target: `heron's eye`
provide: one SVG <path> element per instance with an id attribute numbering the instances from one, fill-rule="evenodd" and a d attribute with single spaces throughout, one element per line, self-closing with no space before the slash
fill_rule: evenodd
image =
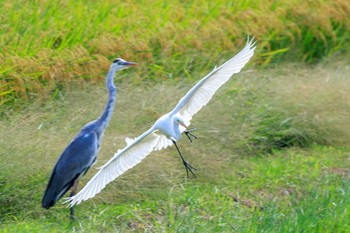
<path id="1" fill-rule="evenodd" d="M 120 64 L 121 60 L 120 59 L 116 59 L 112 62 L 115 63 L 116 63 Z"/>

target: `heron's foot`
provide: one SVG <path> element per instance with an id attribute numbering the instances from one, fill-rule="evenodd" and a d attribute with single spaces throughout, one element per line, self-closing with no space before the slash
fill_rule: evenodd
<path id="1" fill-rule="evenodd" d="M 74 214 L 74 208 L 72 207 L 70 207 L 70 221 L 74 221 L 76 218 Z"/>
<path id="2" fill-rule="evenodd" d="M 197 178 L 193 171 L 193 170 L 197 170 L 197 169 L 193 167 L 193 166 L 188 163 L 188 161 L 183 160 L 183 164 L 184 164 L 186 170 L 187 178 L 189 178 L 189 172 L 191 172 L 194 177 Z"/>
<path id="3" fill-rule="evenodd" d="M 192 128 L 194 129 L 185 130 L 184 132 L 190 141 L 191 142 L 192 142 L 192 138 L 196 139 L 199 138 L 192 133 L 192 132 L 196 130 L 196 128 Z"/>

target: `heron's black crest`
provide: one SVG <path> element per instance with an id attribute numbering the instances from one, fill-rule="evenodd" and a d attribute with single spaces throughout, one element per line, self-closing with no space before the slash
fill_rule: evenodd
<path id="1" fill-rule="evenodd" d="M 119 58 L 116 59 L 112 62 L 115 63 L 123 62 L 123 60 Z"/>

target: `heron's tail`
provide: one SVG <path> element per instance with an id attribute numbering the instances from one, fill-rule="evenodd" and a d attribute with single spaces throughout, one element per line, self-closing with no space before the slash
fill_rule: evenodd
<path id="1" fill-rule="evenodd" d="M 57 200 L 57 196 L 49 183 L 43 197 L 42 202 L 42 207 L 46 209 L 48 209 L 53 206 L 54 206 Z"/>
<path id="2" fill-rule="evenodd" d="M 42 207 L 46 209 L 48 209 L 56 204 L 56 203 L 70 188 L 74 182 L 74 180 L 62 186 L 62 182 L 59 182 L 59 177 L 57 177 L 56 169 L 55 168 L 51 176 L 42 200 Z"/>
<path id="3" fill-rule="evenodd" d="M 48 209 L 53 206 L 55 205 L 56 201 L 51 198 L 50 199 L 45 195 L 43 199 L 42 200 L 42 207 L 46 209 Z"/>

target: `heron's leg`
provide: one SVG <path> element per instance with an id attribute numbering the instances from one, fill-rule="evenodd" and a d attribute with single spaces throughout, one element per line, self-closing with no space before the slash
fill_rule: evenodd
<path id="1" fill-rule="evenodd" d="M 174 144 L 182 160 L 186 170 L 187 176 L 188 178 L 189 176 L 188 170 L 189 171 L 190 171 L 195 178 L 197 178 L 193 171 L 192 172 L 192 168 L 193 170 L 197 170 L 197 169 L 190 165 L 183 157 L 177 145 L 175 140 L 172 140 L 172 141 Z"/>
<path id="2" fill-rule="evenodd" d="M 73 197 L 76 193 L 78 185 L 79 179 L 76 179 L 74 182 L 73 187 L 72 185 L 70 197 Z M 74 212 L 74 208 L 72 205 L 70 208 L 70 219 L 73 220 L 75 219 Z"/>
<path id="3" fill-rule="evenodd" d="M 192 142 L 192 138 L 190 137 L 193 137 L 195 139 L 199 138 L 192 133 L 192 132 L 196 130 L 196 128 L 192 128 L 194 129 L 186 129 L 184 132 L 190 141 L 191 142 Z"/>

